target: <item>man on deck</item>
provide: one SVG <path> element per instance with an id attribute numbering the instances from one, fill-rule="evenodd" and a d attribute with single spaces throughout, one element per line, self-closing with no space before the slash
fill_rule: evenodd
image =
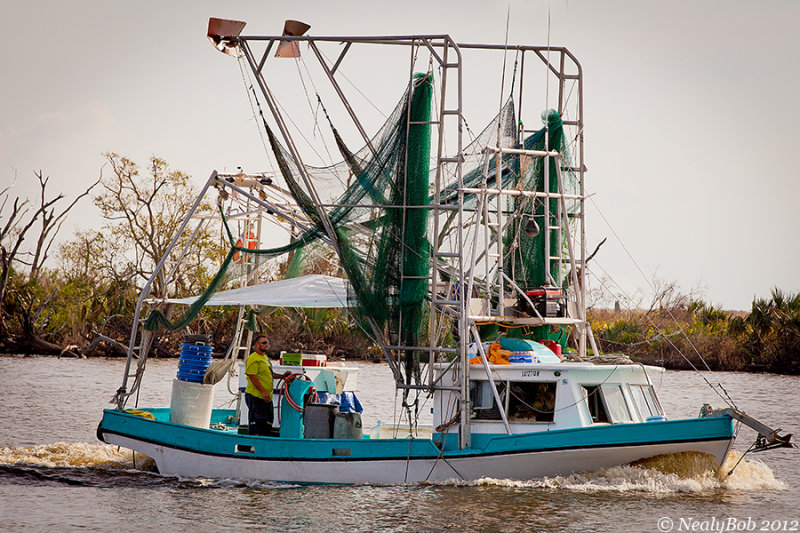
<path id="1" fill-rule="evenodd" d="M 265 335 L 256 335 L 253 346 L 254 350 L 246 360 L 245 373 L 247 377 L 247 385 L 245 391 L 245 401 L 248 408 L 248 434 L 253 435 L 269 435 L 273 425 L 274 414 L 272 397 L 273 393 L 273 378 L 287 378 L 291 373 L 287 371 L 284 375 L 274 375 L 271 362 L 265 352 L 269 345 L 269 341 Z"/>

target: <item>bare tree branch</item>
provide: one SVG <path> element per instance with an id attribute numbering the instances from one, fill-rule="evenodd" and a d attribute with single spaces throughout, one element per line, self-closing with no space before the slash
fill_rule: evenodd
<path id="1" fill-rule="evenodd" d="M 82 193 L 76 196 L 70 204 L 59 213 L 56 214 L 54 209 L 44 213 L 42 217 L 42 226 L 37 243 L 34 258 L 31 265 L 30 276 L 32 279 L 37 277 L 42 266 L 46 261 L 48 253 L 53 241 L 59 232 L 62 225 L 67 215 L 76 204 L 83 198 L 89 195 L 92 189 L 99 184 L 102 179 L 102 167 L 99 178 Z M 37 175 L 41 185 L 41 201 L 44 206 L 45 203 L 45 186 L 50 177 L 43 179 L 41 170 Z M 62 194 L 57 199 L 63 198 Z"/>
<path id="2" fill-rule="evenodd" d="M 87 191 L 80 195 L 65 209 L 57 214 L 53 206 L 60 200 L 64 198 L 63 194 L 59 194 L 54 198 L 47 200 L 46 188 L 49 180 L 40 170 L 33 173 L 38 177 L 40 188 L 40 206 L 34 210 L 28 207 L 29 201 L 16 197 L 6 222 L 0 231 L 0 334 L 7 336 L 6 312 L 4 307 L 9 288 L 9 279 L 15 263 L 30 267 L 27 280 L 36 279 L 45 260 L 53 240 L 62 226 L 64 218 L 80 198 L 84 197 L 97 183 L 93 184 Z M 41 318 L 41 313 L 48 308 L 52 297 L 42 304 L 37 313 L 33 313 L 33 301 L 32 296 L 22 310 L 25 316 L 21 317 L 25 334 L 35 335 L 33 324 Z M 29 231 L 40 220 L 41 228 L 33 252 L 21 249 L 22 245 Z M 3 197 L 2 208 L 6 207 L 10 186 L 0 192 Z M 30 261 L 26 260 L 27 256 L 31 257 Z"/>

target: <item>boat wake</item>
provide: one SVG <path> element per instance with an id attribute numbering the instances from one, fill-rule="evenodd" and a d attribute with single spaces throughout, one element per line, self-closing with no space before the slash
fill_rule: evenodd
<path id="1" fill-rule="evenodd" d="M 91 467 L 120 470 L 136 468 L 147 471 L 154 471 L 154 466 L 149 458 L 139 454 L 134 457 L 131 451 L 108 445 L 97 445 L 85 443 L 60 443 L 42 444 L 28 447 L 0 448 L 0 465 L 12 465 L 21 463 L 32 465 L 52 467 Z"/>
<path id="2" fill-rule="evenodd" d="M 85 443 L 60 443 L 42 444 L 28 447 L 0 448 L 0 478 L 3 482 L 29 485 L 33 484 L 108 487 L 154 485 L 162 484 L 161 477 L 154 473 L 154 463 L 148 458 L 139 454 L 134 457 L 131 451 L 118 449 L 108 445 L 97 445 Z"/>
<path id="3" fill-rule="evenodd" d="M 62 442 L 26 447 L 0 448 L 0 480 L 11 483 L 32 484 L 73 485 L 102 487 L 149 487 L 169 485 L 196 488 L 253 488 L 258 489 L 291 488 L 297 485 L 262 482 L 254 482 L 224 479 L 220 480 L 199 478 L 188 478 L 158 475 L 153 459 L 144 455 L 114 446 L 83 443 L 69 443 Z"/>
<path id="4" fill-rule="evenodd" d="M 777 491 L 787 490 L 787 486 L 775 476 L 773 471 L 765 464 L 757 460 L 741 460 L 742 453 L 731 450 L 722 465 L 718 469 L 712 456 L 697 452 L 685 452 L 658 456 L 630 465 L 611 467 L 592 472 L 571 474 L 566 476 L 547 477 L 528 481 L 504 480 L 484 478 L 471 482 L 460 482 L 455 484 L 474 485 L 486 485 L 563 490 L 581 492 L 639 492 L 657 494 L 684 493 L 699 493 L 718 490 Z M 727 475 L 733 467 L 733 473 Z"/>

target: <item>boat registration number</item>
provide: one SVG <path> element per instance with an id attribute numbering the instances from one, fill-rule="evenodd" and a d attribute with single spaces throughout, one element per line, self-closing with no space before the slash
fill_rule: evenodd
<path id="1" fill-rule="evenodd" d="M 521 377 L 536 377 L 540 375 L 540 371 L 538 370 L 522 370 L 521 373 Z"/>

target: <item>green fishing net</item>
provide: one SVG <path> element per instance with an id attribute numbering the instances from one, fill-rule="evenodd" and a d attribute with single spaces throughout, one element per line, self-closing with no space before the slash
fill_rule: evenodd
<path id="1" fill-rule="evenodd" d="M 360 149 L 351 153 L 334 127 L 332 132 L 343 161 L 325 168 L 299 164 L 264 123 L 269 142 L 289 190 L 311 225 L 286 246 L 254 250 L 238 245 L 220 208 L 230 249 L 216 276 L 198 300 L 172 321 L 157 309 L 152 311 L 143 325 L 147 329 L 179 330 L 191 322 L 211 296 L 232 278 L 257 268 L 268 259 L 293 254 L 286 271 L 286 278 L 302 275 L 309 257 L 329 244 L 337 248 L 338 258 L 352 288 L 350 305 L 361 320 L 371 322 L 389 345 L 420 346 L 427 318 L 432 239 L 438 239 L 443 250 L 454 249 L 456 241 L 447 237 L 456 233 L 452 211 L 440 214 L 439 235 L 432 235 L 432 170 L 436 166 L 431 156 L 432 74 L 416 74 L 381 129 Z M 513 101 L 509 98 L 495 118 L 464 147 L 461 182 L 466 187 L 490 186 L 520 187 L 526 190 L 543 190 L 543 166 L 539 158 L 521 164 L 520 155 L 502 154 L 499 161 L 492 156 L 487 167 L 483 150 L 486 146 L 515 147 L 517 128 Z M 523 232 L 526 217 L 543 217 L 542 202 L 516 199 L 501 204 L 506 214 L 521 213 L 509 223 L 503 237 L 506 249 L 504 268 L 521 287 L 543 285 L 544 244 L 541 237 L 529 239 Z M 560 116 L 549 114 L 546 127 L 524 140 L 523 148 L 544 150 L 546 138 L 551 149 L 564 150 Z M 442 175 L 443 186 L 438 194 L 441 205 L 457 205 L 459 180 L 454 173 Z M 458 280 L 455 265 L 440 257 L 436 263 L 444 280 Z M 406 381 L 418 368 L 419 353 L 409 350 L 405 355 Z M 464 212 L 474 211 L 478 202 L 476 193 L 463 194 Z M 557 192 L 555 168 L 551 168 L 550 191 Z M 497 272 L 483 272 L 484 277 L 497 283 Z M 556 213 L 555 200 L 551 200 L 551 212 Z M 236 260 L 242 253 L 247 261 Z M 561 252 L 551 248 L 552 256 Z"/>

